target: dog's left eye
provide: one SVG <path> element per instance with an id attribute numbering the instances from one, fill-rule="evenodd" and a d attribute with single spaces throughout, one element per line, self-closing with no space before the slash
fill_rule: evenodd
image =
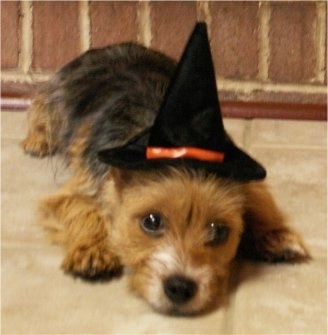
<path id="1" fill-rule="evenodd" d="M 205 243 L 206 246 L 215 246 L 219 245 L 223 243 L 228 239 L 230 231 L 230 229 L 225 223 L 221 222 L 211 222 L 208 226 L 208 238 L 206 242 Z"/>
<path id="2" fill-rule="evenodd" d="M 156 213 L 150 213 L 141 219 L 140 224 L 141 227 L 143 231 L 144 231 L 148 234 L 155 236 L 159 236 L 163 233 L 164 225 L 163 220 L 160 214 Z"/>

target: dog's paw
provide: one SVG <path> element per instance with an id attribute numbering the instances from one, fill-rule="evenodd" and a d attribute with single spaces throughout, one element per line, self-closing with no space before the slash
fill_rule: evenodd
<path id="1" fill-rule="evenodd" d="M 82 245 L 69 250 L 62 264 L 62 267 L 65 272 L 81 277 L 88 280 L 97 280 L 108 279 L 121 273 L 122 267 L 118 258 L 118 257 L 112 254 L 105 245 L 84 246 Z"/>
<path id="2" fill-rule="evenodd" d="M 260 238 L 256 243 L 257 257 L 262 260 L 275 263 L 278 262 L 290 262 L 292 263 L 308 261 L 311 257 L 304 244 L 301 238 L 294 232 L 287 229 L 278 230 L 269 232 L 265 235 Z"/>
<path id="3" fill-rule="evenodd" d="M 52 154 L 52 149 L 51 151 L 48 143 L 44 135 L 42 134 L 29 134 L 20 144 L 24 151 L 28 154 L 35 157 L 42 158 L 44 157 Z"/>

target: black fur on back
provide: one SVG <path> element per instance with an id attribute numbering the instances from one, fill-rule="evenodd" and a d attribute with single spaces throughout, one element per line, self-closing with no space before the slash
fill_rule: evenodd
<path id="1" fill-rule="evenodd" d="M 91 126 L 91 134 L 84 155 L 91 171 L 96 175 L 102 174 L 106 167 L 98 159 L 97 153 L 101 150 L 121 146 L 138 133 L 151 126 L 157 113 L 170 80 L 175 70 L 176 64 L 174 60 L 158 52 L 144 47 L 135 43 L 124 43 L 100 49 L 94 49 L 88 51 L 59 70 L 50 82 L 47 88 L 47 95 L 49 99 L 49 106 L 53 107 L 60 106 L 61 118 L 65 119 L 58 134 L 62 148 L 68 148 L 79 126 L 87 121 Z"/>

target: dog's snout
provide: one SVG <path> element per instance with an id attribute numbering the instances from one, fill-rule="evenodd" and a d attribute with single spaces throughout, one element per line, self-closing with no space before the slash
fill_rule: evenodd
<path id="1" fill-rule="evenodd" d="M 166 295 L 172 302 L 177 303 L 184 303 L 188 301 L 193 298 L 197 290 L 197 284 L 192 280 L 188 278 L 186 278 L 182 276 L 174 276 L 167 278 L 164 283 L 164 290 Z"/>

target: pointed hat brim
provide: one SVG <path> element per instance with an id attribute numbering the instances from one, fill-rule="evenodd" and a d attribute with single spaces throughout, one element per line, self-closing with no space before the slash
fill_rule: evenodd
<path id="1" fill-rule="evenodd" d="M 266 171 L 263 166 L 241 149 L 239 148 L 227 137 L 226 144 L 226 149 L 224 161 L 219 163 L 215 162 L 208 162 L 200 160 L 187 158 L 177 158 L 171 159 L 167 158 L 159 159 L 146 159 L 146 144 L 149 138 L 149 131 L 145 131 L 142 135 L 137 137 L 122 147 L 100 151 L 98 154 L 101 161 L 105 163 L 122 169 L 133 170 L 158 170 L 167 167 L 182 167 L 200 170 L 205 170 L 220 177 L 233 179 L 242 181 L 259 180 L 266 178 Z"/>

